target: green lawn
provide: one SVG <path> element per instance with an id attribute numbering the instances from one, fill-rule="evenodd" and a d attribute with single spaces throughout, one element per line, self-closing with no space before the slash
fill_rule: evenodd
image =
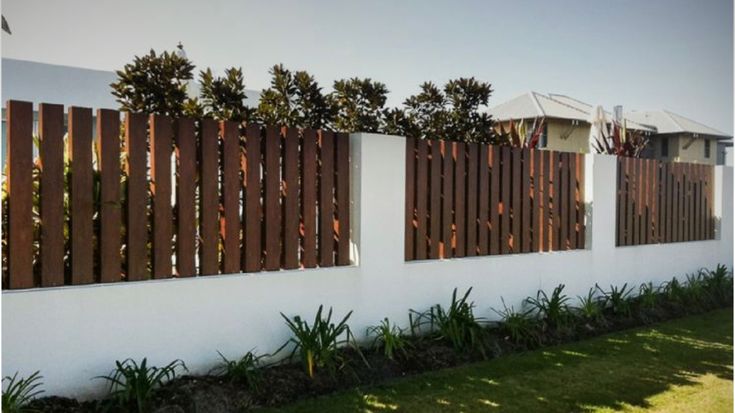
<path id="1" fill-rule="evenodd" d="M 693 412 L 733 412 L 732 330 L 733 326 L 732 308 L 643 328 L 604 336 L 582 342 L 525 353 L 395 381 L 377 387 L 348 391 L 325 397 L 305 401 L 277 410 L 287 412 L 495 412 L 564 412 L 581 411 L 604 412 L 614 411 Z"/>

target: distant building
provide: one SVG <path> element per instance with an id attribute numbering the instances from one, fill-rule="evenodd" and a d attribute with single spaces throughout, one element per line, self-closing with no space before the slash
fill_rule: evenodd
<path id="1" fill-rule="evenodd" d="M 623 118 L 628 129 L 635 130 L 647 136 L 650 141 L 648 148 L 644 151 L 643 156 L 653 158 L 676 161 L 719 164 L 731 161 L 732 137 L 724 133 L 697 122 L 667 111 L 632 111 L 624 113 Z M 534 121 L 545 120 L 545 126 L 540 142 L 540 147 L 555 150 L 577 152 L 585 152 L 589 151 L 590 113 L 594 108 L 591 104 L 560 94 L 543 94 L 536 92 L 529 92 L 493 107 L 489 111 L 493 118 L 507 130 L 510 121 L 524 121 L 530 127 Z M 608 113 L 608 118 L 612 120 L 612 115 Z"/>

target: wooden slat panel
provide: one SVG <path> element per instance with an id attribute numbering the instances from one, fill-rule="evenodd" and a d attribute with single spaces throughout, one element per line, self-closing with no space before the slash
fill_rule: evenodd
<path id="1" fill-rule="evenodd" d="M 577 244 L 578 230 L 577 226 L 578 220 L 577 185 L 577 153 L 570 153 L 568 156 L 568 182 L 569 187 L 568 194 L 568 216 L 569 228 L 568 232 L 569 244 L 569 249 L 577 249 Z"/>
<path id="2" fill-rule="evenodd" d="M 500 216 L 498 212 L 498 205 L 500 201 L 500 148 L 493 145 L 490 149 L 490 254 L 495 255 L 500 254 Z"/>
<path id="3" fill-rule="evenodd" d="M 415 222 L 416 178 L 416 138 L 406 138 L 406 188 L 405 211 L 405 239 L 404 252 L 405 260 L 409 261 L 415 259 L 415 247 L 416 243 Z"/>
<path id="4" fill-rule="evenodd" d="M 484 144 L 479 146 L 479 153 L 478 157 L 479 161 L 479 187 L 477 192 L 479 197 L 478 206 L 478 254 L 482 256 L 489 254 L 489 214 L 490 192 L 492 190 L 489 185 L 490 180 L 489 169 L 489 146 Z"/>
<path id="5" fill-rule="evenodd" d="M 699 187 L 699 170 L 700 165 L 693 165 L 692 170 L 692 201 L 693 199 L 692 208 L 692 240 L 699 240 L 699 196 L 700 192 Z"/>
<path id="6" fill-rule="evenodd" d="M 453 254 L 452 237 L 453 239 L 453 218 L 454 202 L 453 198 L 454 188 L 454 162 L 452 154 L 454 143 L 446 141 L 442 141 L 441 147 L 443 156 L 442 163 L 442 233 L 442 258 L 451 258 Z"/>
<path id="7" fill-rule="evenodd" d="M 415 256 L 416 260 L 422 260 L 427 258 L 427 207 L 429 190 L 428 185 L 428 145 L 426 139 L 418 139 L 417 144 L 416 175 L 416 223 Z"/>
<path id="8" fill-rule="evenodd" d="M 512 148 L 512 166 L 511 189 L 511 216 L 512 222 L 511 226 L 512 230 L 512 243 L 511 250 L 515 253 L 521 252 L 521 217 L 522 213 L 521 209 L 522 189 L 521 183 L 522 175 L 522 165 L 521 160 L 522 148 Z"/>
<path id="9" fill-rule="evenodd" d="M 72 172 L 70 192 L 71 205 L 71 278 L 72 284 L 80 284 L 91 283 L 95 281 L 93 270 L 93 256 L 94 250 L 93 239 L 93 221 L 94 205 L 93 201 L 92 138 L 92 112 L 90 108 L 70 107 L 68 116 L 69 128 L 69 157 L 72 167 Z"/>
<path id="10" fill-rule="evenodd" d="M 298 177 L 299 165 L 298 161 L 299 141 L 299 134 L 298 129 L 293 127 L 288 129 L 285 136 L 284 145 L 283 174 L 284 179 L 283 192 L 283 217 L 284 221 L 283 234 L 284 238 L 283 240 L 284 248 L 283 253 L 284 269 L 295 269 L 299 267 L 299 233 L 300 229 L 299 210 L 299 186 Z"/>
<path id="11" fill-rule="evenodd" d="M 7 102 L 7 119 L 8 125 L 7 134 L 8 156 L 8 178 L 9 212 L 8 257 L 9 272 L 8 283 L 10 288 L 30 288 L 34 286 L 33 266 L 33 232 L 32 215 L 33 129 L 33 108 L 31 102 L 11 101 Z"/>
<path id="12" fill-rule="evenodd" d="M 623 200 L 625 207 L 625 233 L 623 246 L 624 245 L 628 246 L 633 244 L 633 198 L 634 194 L 633 175 L 634 170 L 633 167 L 633 162 L 631 158 L 623 158 L 624 164 L 624 189 L 625 199 Z"/>
<path id="13" fill-rule="evenodd" d="M 41 169 L 40 192 L 40 205 L 41 233 L 40 245 L 41 273 L 41 287 L 64 285 L 64 279 L 64 184 L 64 110 L 63 105 L 42 104 L 39 108 L 40 165 Z M 109 179 L 106 175 L 103 179 L 103 192 L 105 189 L 105 177 Z M 121 224 L 118 212 L 118 231 Z M 118 146 L 118 169 L 119 167 L 119 144 Z M 118 234 L 118 258 L 119 254 L 119 232 Z M 118 172 L 118 192 L 119 190 L 119 170 Z M 26 192 L 31 193 L 30 188 L 26 188 Z M 118 267 L 118 279 L 120 274 Z"/>
<path id="14" fill-rule="evenodd" d="M 660 162 L 659 164 L 658 177 L 659 182 L 658 211 L 658 242 L 665 243 L 666 233 L 666 192 L 666 185 L 667 181 L 666 176 L 666 162 Z"/>
<path id="15" fill-rule="evenodd" d="M 334 214 L 333 192 L 334 184 L 334 132 L 322 131 L 320 142 L 321 146 L 320 155 L 321 164 L 320 173 L 320 185 L 319 220 L 320 224 L 319 231 L 319 265 L 322 267 L 329 267 L 334 265 L 334 236 L 333 238 Z"/>
<path id="16" fill-rule="evenodd" d="M 195 261 L 197 236 L 196 211 L 197 161 L 197 149 L 194 120 L 190 118 L 179 118 L 176 123 L 176 150 L 177 168 L 176 211 L 177 222 L 176 231 L 176 272 L 178 277 L 187 277 L 196 275 Z"/>
<path id="17" fill-rule="evenodd" d="M 467 197 L 466 236 L 467 243 L 466 246 L 466 256 L 477 256 L 477 217 L 478 187 L 478 159 L 479 149 L 477 143 L 467 143 L 467 187 L 466 191 Z"/>
<path id="18" fill-rule="evenodd" d="M 525 253 L 530 252 L 532 243 L 531 234 L 531 230 L 532 226 L 530 218 L 532 196 L 530 191 L 532 164 L 531 153 L 528 148 L 523 148 L 521 155 L 522 163 L 521 167 L 522 171 L 521 184 L 521 235 L 520 239 L 521 243 L 521 251 Z"/>
<path id="19" fill-rule="evenodd" d="M 552 182 L 551 196 L 552 200 L 552 223 L 551 244 L 551 248 L 553 251 L 557 251 L 561 249 L 560 236 L 561 214 L 560 210 L 562 197 L 561 190 L 561 183 L 562 179 L 560 169 L 560 154 L 557 152 L 551 152 L 551 168 L 550 170 Z"/>
<path id="20" fill-rule="evenodd" d="M 639 238 L 641 244 L 648 244 L 648 232 L 649 222 L 647 213 L 648 205 L 648 196 L 650 184 L 649 173 L 649 163 L 647 159 L 640 159 L 639 163 L 641 166 L 640 181 L 641 185 L 640 190 L 640 207 L 639 209 L 641 218 L 640 221 L 640 231 Z"/>
<path id="21" fill-rule="evenodd" d="M 632 241 L 632 245 L 638 245 L 640 242 L 640 201 L 641 173 L 640 162 L 636 159 L 630 158 L 631 168 L 630 178 L 631 182 L 631 194 L 630 198 L 631 200 L 629 205 L 632 209 L 632 232 L 631 237 Z"/>
<path id="22" fill-rule="evenodd" d="M 673 192 L 672 196 L 673 206 L 673 211 L 672 215 L 673 219 L 673 233 L 672 242 L 680 242 L 680 234 L 679 230 L 680 228 L 681 212 L 679 208 L 680 204 L 679 200 L 681 191 L 680 190 L 680 183 L 679 174 L 680 164 L 676 163 L 672 164 L 673 176 Z"/>
<path id="23" fill-rule="evenodd" d="M 121 232 L 122 220 L 120 200 L 121 173 L 120 164 L 120 117 L 117 111 L 102 109 L 97 111 L 97 135 L 99 143 L 100 199 L 100 282 L 113 282 L 120 281 L 122 272 L 121 259 Z"/>
<path id="24" fill-rule="evenodd" d="M 147 225 L 148 221 L 149 208 L 147 174 L 147 117 L 143 114 L 125 113 L 125 146 L 127 153 L 126 171 L 127 179 L 126 234 L 127 280 L 132 281 L 142 280 L 149 278 L 148 261 L 148 250 L 147 245 L 149 237 Z"/>
<path id="25" fill-rule="evenodd" d="M 568 250 L 569 230 L 569 212 L 570 208 L 569 201 L 569 153 L 560 153 L 560 159 L 561 165 L 559 177 L 560 183 L 560 207 L 559 211 L 560 217 L 560 242 L 559 246 L 560 250 Z"/>
<path id="26" fill-rule="evenodd" d="M 500 150 L 501 196 L 501 205 L 499 209 L 500 216 L 500 231 L 499 235 L 500 249 L 500 253 L 505 254 L 510 253 L 510 245 L 511 223 L 510 217 L 511 191 L 511 159 L 512 155 L 511 148 L 504 146 Z"/>
<path id="27" fill-rule="evenodd" d="M 531 208 L 533 221 L 532 225 L 533 239 L 531 250 L 535 252 L 543 251 L 543 233 L 542 229 L 543 225 L 544 210 L 543 199 L 543 181 L 544 177 L 542 169 L 543 167 L 543 153 L 538 150 L 532 150 L 533 162 L 533 203 Z"/>
<path id="28" fill-rule="evenodd" d="M 171 261 L 173 228 L 171 198 L 171 162 L 172 140 L 172 128 L 171 119 L 165 116 L 153 115 L 150 118 L 151 142 L 150 146 L 151 150 L 150 160 L 151 164 L 151 191 L 153 211 L 153 234 L 152 249 L 153 278 L 167 278 L 172 276 L 172 265 Z"/>
<path id="29" fill-rule="evenodd" d="M 704 234 L 704 193 L 705 189 L 704 184 L 704 165 L 698 165 L 698 197 L 697 201 L 698 207 L 698 220 L 697 239 L 701 240 L 705 239 Z"/>
<path id="30" fill-rule="evenodd" d="M 618 156 L 616 160 L 617 166 L 617 185 L 616 198 L 616 226 L 617 230 L 616 237 L 616 246 L 622 246 L 626 245 L 625 240 L 625 228 L 626 224 L 625 215 L 625 204 L 626 192 L 624 176 L 625 178 L 625 169 L 624 158 Z"/>
<path id="31" fill-rule="evenodd" d="M 465 190 L 466 170 L 466 146 L 463 142 L 459 142 L 454 145 L 455 153 L 454 152 L 455 160 L 455 257 L 466 257 L 466 194 Z"/>
<path id="32" fill-rule="evenodd" d="M 579 207 L 578 218 L 578 241 L 577 246 L 581 249 L 585 249 L 586 239 L 586 230 L 585 221 L 586 217 L 585 194 L 585 155 L 581 154 L 578 154 L 577 163 L 577 167 L 578 175 L 577 173 L 578 196 Z"/>
<path id="33" fill-rule="evenodd" d="M 349 150 L 349 134 L 345 133 L 337 133 L 336 138 L 336 164 L 337 176 L 336 191 L 338 230 L 337 254 L 336 265 L 350 265 L 350 175 Z"/>
<path id="34" fill-rule="evenodd" d="M 302 200 L 303 240 L 302 263 L 305 268 L 313 268 L 317 266 L 317 241 L 316 234 L 317 222 L 316 218 L 317 204 L 317 132 L 311 129 L 306 129 L 303 131 L 302 142 L 303 147 L 302 158 Z"/>
<path id="35" fill-rule="evenodd" d="M 280 128 L 273 126 L 266 126 L 264 157 L 264 202 L 264 226 L 265 250 L 264 269 L 270 271 L 281 269 L 281 231 L 282 223 L 281 219 L 280 188 L 281 179 L 280 172 L 281 140 Z M 329 226 L 326 230 L 333 246 L 332 231 L 332 209 L 330 209 L 329 220 Z M 333 182 L 333 169 L 331 166 L 328 173 Z M 334 206 L 330 199 L 329 205 Z M 333 155 L 330 158 L 333 163 Z"/>
<path id="36" fill-rule="evenodd" d="M 201 122 L 200 151 L 200 207 L 199 211 L 200 227 L 200 245 L 199 249 L 200 257 L 200 275 L 206 275 L 218 274 L 219 269 L 219 240 L 217 227 L 219 218 L 218 178 L 218 126 L 215 120 L 204 118 Z"/>
<path id="37" fill-rule="evenodd" d="M 687 172 L 689 200 L 688 201 L 689 206 L 688 211 L 688 216 L 687 239 L 691 241 L 696 239 L 694 235 L 695 229 L 694 227 L 695 223 L 695 194 L 696 190 L 695 177 L 695 165 L 689 163 Z"/>
<path id="38" fill-rule="evenodd" d="M 683 241 L 690 241 L 690 226 L 691 222 L 690 215 L 691 191 L 690 184 L 691 179 L 690 178 L 691 164 L 687 163 L 682 165 L 683 167 L 683 176 L 684 194 L 683 198 L 684 206 L 683 220 L 684 224 L 683 233 Z"/>
<path id="39" fill-rule="evenodd" d="M 650 214 L 651 219 L 650 236 L 650 243 L 658 243 L 658 213 L 659 173 L 659 160 L 651 160 L 651 177 L 652 181 L 651 190 L 651 194 L 650 201 L 651 199 Z"/>
<path id="40" fill-rule="evenodd" d="M 220 123 L 220 136 L 222 140 L 222 193 L 223 211 L 220 223 L 220 233 L 223 245 L 223 254 L 222 273 L 239 273 L 241 265 L 240 250 L 240 232 L 242 225 L 240 221 L 240 190 L 242 186 L 239 173 L 240 161 L 239 127 L 237 122 L 225 121 Z"/>
<path id="41" fill-rule="evenodd" d="M 430 221 L 429 228 L 430 244 L 429 257 L 433 259 L 440 258 L 441 230 L 441 219 L 442 215 L 441 206 L 441 181 L 442 169 L 441 146 L 438 140 L 431 141 L 430 187 L 430 192 L 429 215 Z"/>
<path id="42" fill-rule="evenodd" d="M 542 225 L 542 230 L 543 236 L 542 243 L 543 251 L 550 251 L 552 243 L 551 241 L 553 232 L 552 223 L 551 192 L 552 184 L 551 167 L 551 163 L 553 159 L 550 151 L 542 151 L 543 175 L 542 186 L 543 184 L 542 202 L 543 206 Z"/>

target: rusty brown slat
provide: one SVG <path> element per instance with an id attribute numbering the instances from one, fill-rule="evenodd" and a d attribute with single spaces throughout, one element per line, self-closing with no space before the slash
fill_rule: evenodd
<path id="1" fill-rule="evenodd" d="M 551 193 L 552 205 L 551 210 L 552 216 L 551 220 L 552 224 L 551 237 L 551 248 L 554 252 L 562 249 L 560 240 L 561 224 L 561 201 L 562 197 L 561 190 L 561 184 L 562 178 L 560 170 L 560 154 L 555 151 L 551 153 L 551 159 L 550 172 L 552 183 Z"/>
<path id="2" fill-rule="evenodd" d="M 299 212 L 299 191 L 298 174 L 299 166 L 298 162 L 299 148 L 299 133 L 297 128 L 289 128 L 286 132 L 284 142 L 283 175 L 283 209 L 284 213 L 283 218 L 284 222 L 283 235 L 283 260 L 285 269 L 295 269 L 299 267 L 299 231 L 300 227 Z"/>
<path id="3" fill-rule="evenodd" d="M 697 240 L 702 240 L 703 238 L 703 205 L 702 201 L 703 195 L 703 165 L 697 165 L 697 191 L 695 203 L 696 205 L 696 227 L 695 231 Z"/>
<path id="4" fill-rule="evenodd" d="M 200 224 L 200 244 L 199 248 L 200 258 L 200 275 L 212 275 L 219 273 L 219 246 L 218 225 L 219 217 L 218 160 L 219 156 L 218 145 L 218 127 L 217 122 L 211 119 L 203 119 L 201 123 L 200 150 L 200 210 L 199 214 Z"/>
<path id="5" fill-rule="evenodd" d="M 431 140 L 430 186 L 429 219 L 430 219 L 429 228 L 430 245 L 429 254 L 429 258 L 436 259 L 440 258 L 441 234 L 441 219 L 442 215 L 441 206 L 441 183 L 442 169 L 441 146 L 440 141 L 436 140 Z"/>
<path id="6" fill-rule="evenodd" d="M 479 149 L 477 143 L 467 143 L 467 181 L 466 196 L 467 202 L 466 229 L 466 246 L 465 251 L 467 256 L 477 256 L 477 210 L 478 192 L 477 188 L 478 182 L 478 155 Z"/>
<path id="7" fill-rule="evenodd" d="M 489 149 L 488 145 L 482 144 L 479 148 L 478 162 L 479 168 L 478 188 L 477 192 L 479 197 L 478 204 L 478 255 L 488 255 L 489 251 L 489 203 L 490 199 L 489 190 Z"/>
<path id="8" fill-rule="evenodd" d="M 64 188 L 64 106 L 41 103 L 39 109 L 40 167 L 41 171 L 40 184 L 40 207 L 41 233 L 40 245 L 41 275 L 41 287 L 56 286 L 64 284 Z M 119 238 L 118 240 L 118 257 L 119 255 Z M 118 279 L 120 274 L 118 267 Z M 28 193 L 32 192 L 27 188 Z"/>
<path id="9" fill-rule="evenodd" d="M 418 139 L 417 144 L 416 175 L 416 223 L 415 256 L 416 260 L 422 260 L 427 258 L 427 214 L 428 192 L 428 147 L 426 139 Z"/>
<path id="10" fill-rule="evenodd" d="M 451 258 L 453 255 L 453 248 L 452 244 L 453 234 L 453 218 L 454 202 L 453 198 L 454 190 L 454 161 L 452 156 L 454 143 L 447 141 L 441 141 L 442 155 L 442 225 L 442 250 L 441 252 L 442 258 Z"/>
<path id="11" fill-rule="evenodd" d="M 334 200 L 333 196 L 334 182 L 334 132 L 321 131 L 320 148 L 319 156 L 321 163 L 319 174 L 320 181 L 319 186 L 319 267 L 329 267 L 334 265 L 334 239 L 333 235 L 334 219 Z"/>
<path id="12" fill-rule="evenodd" d="M 145 114 L 125 113 L 125 146 L 127 154 L 126 170 L 127 174 L 126 241 L 127 272 L 126 277 L 128 281 L 137 281 L 149 278 L 148 261 L 148 251 L 147 244 L 149 239 L 148 228 L 148 219 L 149 209 L 147 168 L 147 118 Z"/>
<path id="13" fill-rule="evenodd" d="M 679 206 L 680 204 L 679 200 L 680 198 L 680 185 L 679 174 L 680 164 L 674 163 L 672 166 L 673 172 L 672 176 L 673 180 L 673 192 L 672 196 L 673 206 L 672 219 L 673 217 L 672 232 L 672 242 L 679 242 L 680 240 L 679 230 L 680 226 L 679 224 L 681 219 Z"/>
<path id="14" fill-rule="evenodd" d="M 405 237 L 404 254 L 406 262 L 416 259 L 416 228 L 415 221 L 416 189 L 416 167 L 417 159 L 416 148 L 417 140 L 414 138 L 406 138 L 406 182 L 405 205 Z"/>
<path id="15" fill-rule="evenodd" d="M 691 164 L 688 164 L 687 178 L 688 194 L 688 210 L 687 217 L 688 215 L 687 238 L 690 242 L 691 241 L 695 240 L 694 234 L 695 208 L 694 204 L 695 196 L 695 181 L 694 177 L 695 171 L 695 165 Z"/>
<path id="16" fill-rule="evenodd" d="M 658 237 L 657 235 L 658 227 L 658 160 L 651 160 L 651 178 L 652 182 L 651 186 L 650 209 L 650 230 L 649 243 L 658 243 Z"/>
<path id="17" fill-rule="evenodd" d="M 667 211 L 666 204 L 667 206 L 667 188 L 666 167 L 666 162 L 662 161 L 659 164 L 659 198 L 658 202 L 659 216 L 659 221 L 658 242 L 662 243 L 666 242 L 666 233 Z"/>
<path id="18" fill-rule="evenodd" d="M 244 238 L 245 262 L 244 269 L 248 272 L 256 272 L 262 269 L 262 218 L 263 212 L 261 196 L 262 143 L 261 128 L 258 124 L 249 124 L 246 129 L 246 174 L 245 179 L 246 183 L 245 196 Z"/>
<path id="19" fill-rule="evenodd" d="M 624 236 L 625 232 L 625 199 L 626 195 L 624 178 L 625 172 L 624 158 L 618 156 L 616 159 L 616 233 L 616 246 L 621 246 L 625 245 L 625 240 Z"/>
<path id="20" fill-rule="evenodd" d="M 317 206 L 317 133 L 312 129 L 306 129 L 303 131 L 302 142 L 303 147 L 302 158 L 302 181 L 301 186 L 302 196 L 301 211 L 303 223 L 303 240 L 302 263 L 305 268 L 313 268 L 317 266 L 317 239 L 316 234 L 317 222 L 316 218 Z"/>
<path id="21" fill-rule="evenodd" d="M 97 113 L 97 134 L 99 145 L 100 201 L 100 282 L 113 282 L 120 281 L 122 272 L 121 253 L 121 235 L 122 219 L 120 199 L 121 176 L 120 157 L 120 115 L 116 110 L 99 109 Z"/>
<path id="22" fill-rule="evenodd" d="M 33 107 L 31 102 L 15 101 L 7 101 L 7 115 L 8 174 L 9 218 L 8 251 L 9 287 L 13 289 L 30 288 L 34 286 L 33 261 L 32 185 L 33 161 Z"/>
<path id="23" fill-rule="evenodd" d="M 521 252 L 521 219 L 522 213 L 521 209 L 522 189 L 521 183 L 522 175 L 522 167 L 521 160 L 522 148 L 512 148 L 512 157 L 511 196 L 510 210 L 511 220 L 511 228 L 512 232 L 511 241 L 512 242 L 511 249 L 512 253 L 517 253 Z"/>
<path id="24" fill-rule="evenodd" d="M 544 212 L 542 200 L 543 198 L 543 175 L 542 170 L 543 164 L 543 160 L 542 152 L 532 148 L 533 166 L 533 202 L 531 206 L 532 214 L 532 242 L 531 251 L 538 252 L 543 250 L 543 242 L 542 221 Z"/>
<path id="25" fill-rule="evenodd" d="M 266 132 L 264 149 L 264 188 L 263 195 L 265 251 L 264 270 L 271 271 L 280 269 L 281 263 L 281 234 L 282 224 L 280 194 L 280 185 L 281 181 L 280 170 L 281 142 L 280 128 L 276 126 L 266 126 Z M 330 225 L 327 231 L 331 240 L 332 230 Z"/>
<path id="26" fill-rule="evenodd" d="M 579 204 L 578 219 L 578 236 L 577 247 L 584 250 L 586 242 L 586 232 L 585 221 L 586 217 L 585 194 L 585 154 L 577 154 L 577 172 L 578 200 Z"/>
<path id="27" fill-rule="evenodd" d="M 707 166 L 703 165 L 702 166 L 700 177 L 701 185 L 700 203 L 701 213 L 701 218 L 700 239 L 704 240 L 707 239 L 706 230 L 706 217 L 707 209 L 705 199 L 706 193 L 708 189 L 706 181 L 707 170 Z"/>
<path id="28" fill-rule="evenodd" d="M 336 264 L 341 266 L 350 265 L 350 181 L 349 134 L 345 133 L 336 133 L 336 184 L 335 195 L 337 203 L 337 207 L 338 235 Z"/>
<path id="29" fill-rule="evenodd" d="M 698 216 L 699 208 L 699 165 L 695 164 L 696 165 L 692 165 L 691 176 L 692 199 L 691 216 L 691 240 L 699 240 L 698 234 L 699 222 L 698 223 L 699 215 Z"/>
<path id="30" fill-rule="evenodd" d="M 71 277 L 72 284 L 83 284 L 95 282 L 93 263 L 93 254 L 94 250 L 93 239 L 93 215 L 94 211 L 93 190 L 92 139 L 92 110 L 88 108 L 70 107 L 68 119 L 69 125 L 69 159 L 71 163 L 72 172 L 70 192 L 71 204 L 71 262 L 72 266 Z"/>
<path id="31" fill-rule="evenodd" d="M 172 127 L 171 120 L 168 116 L 151 115 L 150 119 L 151 141 L 150 145 L 151 151 L 150 157 L 151 169 L 151 192 L 153 212 L 152 230 L 153 234 L 152 245 L 153 250 L 152 259 L 154 278 L 167 278 L 172 276 L 172 265 L 171 261 L 173 228 L 172 227 L 171 188 L 171 169 Z"/>
<path id="32" fill-rule="evenodd" d="M 512 175 L 511 166 L 511 159 L 512 155 L 511 148 L 505 146 L 501 148 L 500 156 L 501 166 L 501 199 L 499 211 L 501 215 L 501 221 L 499 237 L 500 247 L 500 252 L 505 255 L 511 251 L 510 246 L 511 224 L 510 215 L 511 193 L 511 179 Z"/>
<path id="33" fill-rule="evenodd" d="M 550 205 L 551 193 L 551 151 L 541 151 L 541 191 L 541 204 L 539 208 L 539 218 L 541 222 L 541 231 L 542 235 L 541 240 L 542 251 L 551 251 L 551 209 Z"/>
<path id="34" fill-rule="evenodd" d="M 489 254 L 496 255 L 500 253 L 500 245 L 501 223 L 499 212 L 499 207 L 501 191 L 500 182 L 501 170 L 500 149 L 497 145 L 490 148 L 490 188 L 489 192 L 490 202 L 490 229 Z"/>
<path id="35" fill-rule="evenodd" d="M 566 251 L 569 247 L 569 212 L 570 208 L 569 201 L 569 173 L 570 169 L 569 160 L 569 153 L 560 153 L 560 159 L 561 165 L 559 177 L 560 183 L 560 207 L 558 211 L 560 215 L 560 241 L 559 248 Z"/>
<path id="36" fill-rule="evenodd" d="M 641 166 L 640 181 L 641 185 L 640 190 L 641 195 L 639 212 L 640 214 L 640 230 L 639 236 L 640 244 L 647 244 L 648 240 L 647 236 L 649 223 L 647 214 L 648 204 L 648 197 L 650 181 L 649 178 L 649 168 L 648 170 L 649 163 L 647 159 L 640 159 L 639 162 Z"/>
<path id="37" fill-rule="evenodd" d="M 713 195 L 714 187 L 714 181 L 713 177 L 714 173 L 714 167 L 709 165 L 706 168 L 707 172 L 707 176 L 706 180 L 707 186 L 706 198 L 707 212 L 707 219 L 706 223 L 707 239 L 714 239 L 714 222 L 713 211 L 714 193 Z"/>
<path id="38" fill-rule="evenodd" d="M 568 227 L 569 249 L 577 249 L 577 226 L 578 220 L 577 187 L 577 153 L 570 153 L 568 156 L 568 180 L 569 184 L 568 197 Z"/>
<path id="39" fill-rule="evenodd" d="M 466 175 L 466 145 L 462 142 L 457 142 L 454 147 L 455 151 L 454 155 L 455 157 L 455 257 L 466 257 L 466 193 L 465 189 Z"/>
<path id="40" fill-rule="evenodd" d="M 177 221 L 176 232 L 176 273 L 178 277 L 187 277 L 196 275 L 195 263 L 197 230 L 196 209 L 197 163 L 197 149 L 194 120 L 190 118 L 181 118 L 176 121 L 175 151 L 178 173 L 176 187 L 176 217 Z"/>
<path id="41" fill-rule="evenodd" d="M 628 230 L 626 234 L 627 241 L 627 245 L 637 245 L 637 206 L 638 202 L 637 195 L 637 176 L 638 178 L 637 162 L 631 158 L 626 158 L 627 166 L 627 187 L 628 197 L 626 210 L 628 215 Z"/>
<path id="42" fill-rule="evenodd" d="M 219 134 L 222 141 L 222 215 L 220 219 L 220 234 L 222 241 L 222 273 L 239 273 L 241 264 L 240 251 L 240 230 L 242 225 L 240 221 L 240 189 L 242 185 L 239 177 L 240 157 L 239 132 L 237 122 L 223 121 L 219 125 Z"/>
<path id="43" fill-rule="evenodd" d="M 532 242 L 531 235 L 531 231 L 532 225 L 530 217 L 532 197 L 530 190 L 531 186 L 532 161 L 530 149 L 524 148 L 521 153 L 521 189 L 520 193 L 521 203 L 521 221 L 520 251 L 526 253 L 531 251 L 531 246 Z"/>
<path id="44" fill-rule="evenodd" d="M 674 229 L 674 225 L 675 219 L 673 215 L 674 213 L 674 189 L 675 183 L 673 171 L 673 163 L 667 163 L 667 238 L 666 242 L 670 243 L 675 241 Z"/>

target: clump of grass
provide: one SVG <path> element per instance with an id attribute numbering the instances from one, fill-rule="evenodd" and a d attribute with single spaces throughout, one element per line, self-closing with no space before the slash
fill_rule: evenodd
<path id="1" fill-rule="evenodd" d="M 643 309 L 651 310 L 657 307 L 659 299 L 659 294 L 658 289 L 654 287 L 652 282 L 650 282 L 641 284 L 639 288 L 639 292 L 637 301 Z"/>
<path id="2" fill-rule="evenodd" d="M 33 411 L 26 406 L 44 390 L 37 389 L 42 385 L 40 373 L 41 372 L 37 371 L 26 378 L 18 377 L 18 371 L 12 376 L 5 376 L 2 380 L 6 387 L 2 394 L 2 411 L 10 413 L 25 413 Z"/>
<path id="3" fill-rule="evenodd" d="M 292 343 L 294 348 L 291 354 L 292 358 L 298 351 L 306 372 L 310 378 L 313 378 L 317 368 L 325 367 L 333 374 L 339 368 L 344 365 L 344 359 L 338 351 L 339 344 L 350 343 L 350 338 L 354 339 L 347 322 L 353 311 L 351 311 L 338 323 L 332 323 L 332 308 L 330 307 L 326 317 L 322 317 L 323 305 L 320 305 L 312 324 L 305 321 L 298 315 L 291 319 L 281 313 L 289 328 L 294 335 L 287 343 Z"/>
<path id="4" fill-rule="evenodd" d="M 543 290 L 538 290 L 536 298 L 528 297 L 525 301 L 529 306 L 531 311 L 535 313 L 544 323 L 548 328 L 557 329 L 569 323 L 570 319 L 570 310 L 568 305 L 569 297 L 563 294 L 564 284 L 559 284 L 553 291 L 550 297 Z"/>
<path id="5" fill-rule="evenodd" d="M 594 288 L 590 288 L 586 296 L 578 296 L 579 304 L 575 309 L 576 313 L 586 322 L 600 322 L 604 321 L 603 308 L 600 298 L 596 295 L 596 291 Z"/>
<path id="6" fill-rule="evenodd" d="M 367 329 L 367 334 L 374 336 L 372 346 L 377 349 L 382 351 L 385 356 L 391 360 L 395 360 L 396 355 L 407 356 L 407 348 L 411 345 L 404 337 L 403 330 L 396 325 L 390 322 L 386 316 L 378 325 L 372 326 Z"/>
<path id="7" fill-rule="evenodd" d="M 415 320 L 411 317 L 412 331 L 420 330 L 422 325 L 429 325 L 429 332 L 437 334 L 438 338 L 447 341 L 457 351 L 477 350 L 485 356 L 485 340 L 487 332 L 483 325 L 484 319 L 474 316 L 475 303 L 467 300 L 473 288 L 469 288 L 460 299 L 457 295 L 457 287 L 453 291 L 450 304 L 446 309 L 439 304 L 434 305 L 427 312 L 419 313 L 412 310 L 411 314 L 419 315 Z"/>
<path id="8" fill-rule="evenodd" d="M 151 404 L 155 391 L 166 382 L 175 378 L 177 373 L 177 369 L 188 371 L 183 361 L 177 359 L 162 367 L 149 366 L 146 357 L 139 363 L 130 358 L 121 361 L 115 361 L 116 366 L 108 376 L 97 377 L 109 381 L 110 403 L 114 406 L 124 411 L 144 413 L 151 410 Z"/>
<path id="9" fill-rule="evenodd" d="M 534 315 L 531 309 L 516 311 L 513 306 L 508 307 L 502 297 L 503 310 L 492 310 L 499 315 L 501 319 L 497 326 L 499 330 L 509 341 L 528 347 L 537 346 L 540 342 L 538 319 Z"/>
<path id="10" fill-rule="evenodd" d="M 214 373 L 222 375 L 233 381 L 242 382 L 246 383 L 252 390 L 258 390 L 262 377 L 261 360 L 268 355 L 256 355 L 252 349 L 240 358 L 231 360 L 225 357 L 221 352 L 217 352 L 223 361 L 215 368 Z"/>

